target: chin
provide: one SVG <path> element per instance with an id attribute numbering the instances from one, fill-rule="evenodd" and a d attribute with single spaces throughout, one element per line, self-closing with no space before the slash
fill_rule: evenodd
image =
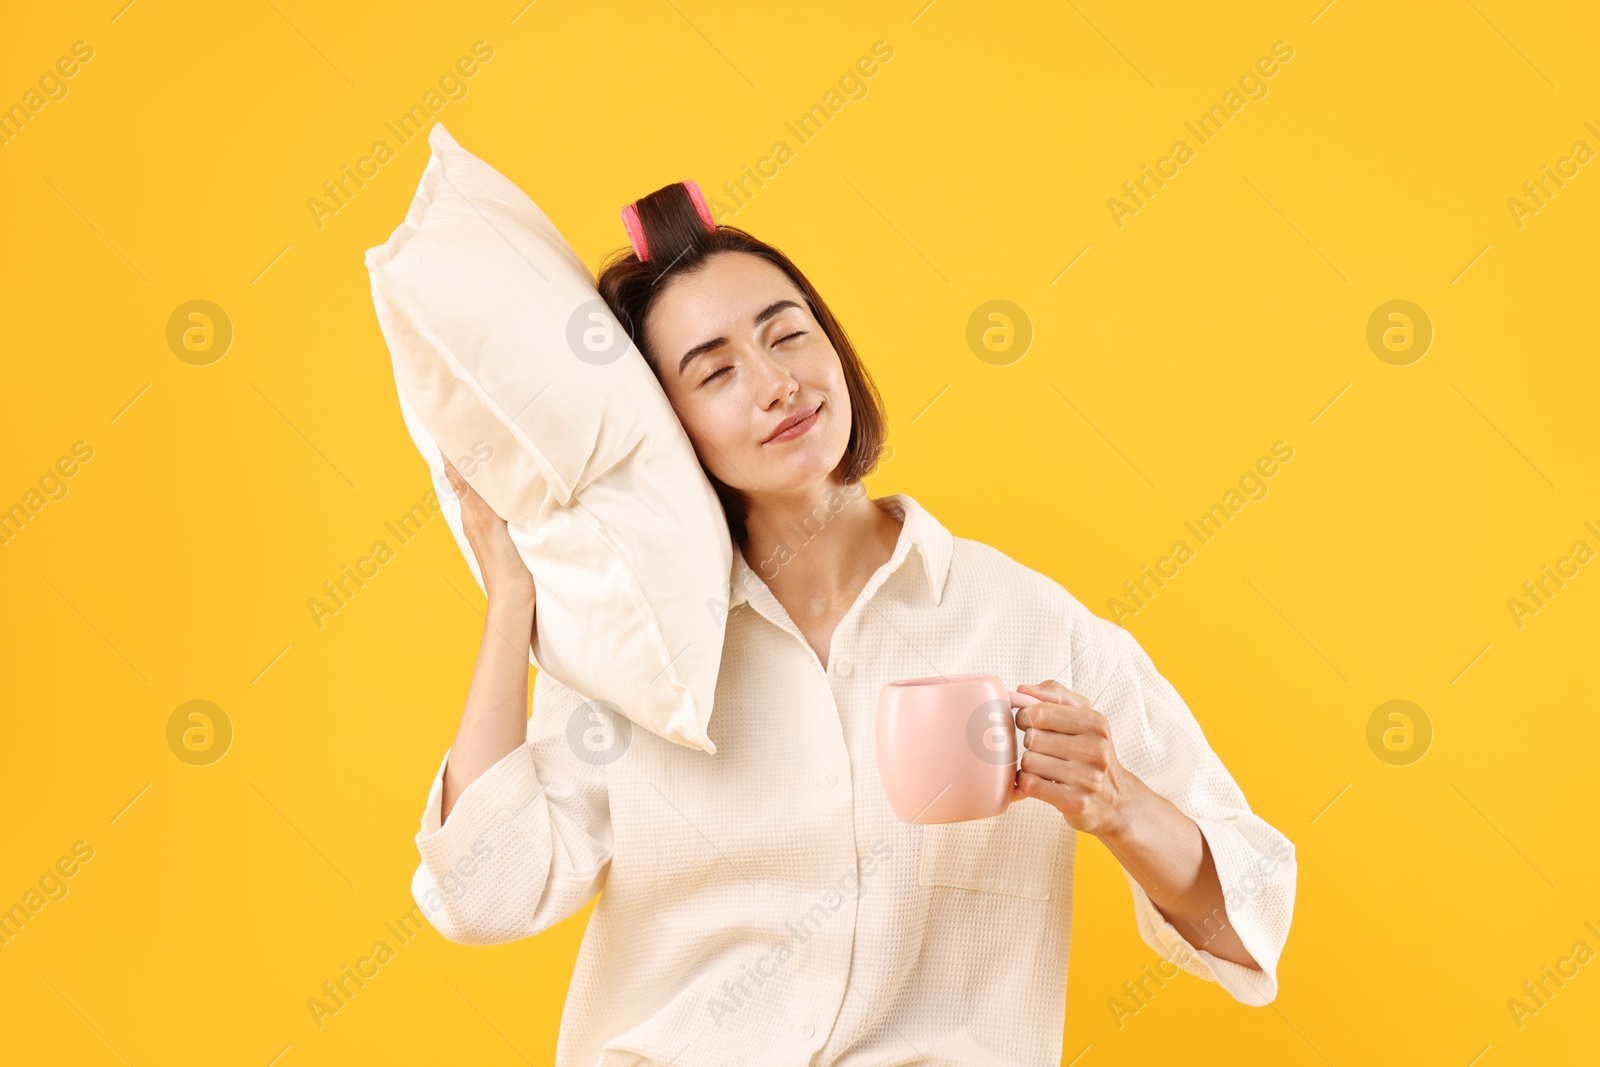
<path id="1" fill-rule="evenodd" d="M 847 442 L 834 443 L 823 440 L 802 449 L 796 449 L 779 461 L 768 455 L 764 457 L 765 462 L 745 469 L 757 474 L 761 491 L 780 493 L 796 492 L 829 480 L 832 473 L 843 460 Z"/>

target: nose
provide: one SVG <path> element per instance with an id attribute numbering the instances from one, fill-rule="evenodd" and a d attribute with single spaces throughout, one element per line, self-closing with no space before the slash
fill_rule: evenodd
<path id="1" fill-rule="evenodd" d="M 773 358 L 771 354 L 764 350 L 756 350 L 753 362 L 753 370 L 758 376 L 759 394 L 763 408 L 771 408 L 798 391 L 798 382 L 783 363 Z"/>

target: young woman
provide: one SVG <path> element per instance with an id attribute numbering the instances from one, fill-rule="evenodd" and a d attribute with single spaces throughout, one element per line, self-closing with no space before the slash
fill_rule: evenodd
<path id="1" fill-rule="evenodd" d="M 1077 832 L 1098 837 L 1127 871 L 1139 933 L 1163 960 L 1131 973 L 1128 987 L 1085 992 L 1132 1010 L 1182 968 L 1257 1006 L 1276 997 L 1276 966 L 1291 923 L 1296 873 L 1293 845 L 1252 810 L 1179 696 L 1128 632 L 1092 614 L 1057 583 L 983 544 L 952 535 L 908 494 L 869 499 L 860 481 L 879 461 L 886 421 L 869 373 L 819 294 L 784 254 L 731 226 L 715 226 L 694 183 L 678 183 L 638 200 L 634 250 L 607 259 L 598 289 L 652 367 L 723 503 L 736 549 L 709 756 L 635 728 L 540 672 L 528 717 L 528 647 L 536 612 L 535 587 L 502 522 L 451 467 L 449 473 L 488 592 L 488 616 L 459 729 L 434 778 L 417 843 L 416 899 L 443 937 L 465 944 L 500 944 L 544 931 L 600 895 L 587 928 L 560 1025 L 556 1062 L 563 1067 L 700 1067 L 713 1064 L 1060 1064 Z M 875 767 L 875 714 L 880 686 L 906 677 L 989 672 L 1044 702 L 1016 713 L 1027 742 L 1016 784 L 1023 797 L 992 819 L 926 826 L 901 824 L 890 809 Z M 573 740 L 597 722 L 613 741 L 602 755 Z"/>

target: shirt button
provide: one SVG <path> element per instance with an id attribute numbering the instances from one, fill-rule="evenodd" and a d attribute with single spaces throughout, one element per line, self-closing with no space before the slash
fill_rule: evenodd
<path id="1" fill-rule="evenodd" d="M 801 1034 L 802 1038 L 808 1040 L 812 1038 L 815 1032 L 814 1027 L 810 1025 L 806 1025 L 801 1030 Z"/>
<path id="2" fill-rule="evenodd" d="M 837 776 L 832 772 L 828 772 L 819 779 L 818 783 L 823 789 L 831 788 L 837 783 Z"/>
<path id="3" fill-rule="evenodd" d="M 853 662 L 847 657 L 840 657 L 835 664 L 836 672 L 840 677 L 849 677 L 853 671 Z"/>

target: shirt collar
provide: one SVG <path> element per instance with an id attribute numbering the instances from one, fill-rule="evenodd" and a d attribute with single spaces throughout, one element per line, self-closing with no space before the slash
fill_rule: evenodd
<path id="1" fill-rule="evenodd" d="M 953 549 L 953 535 L 909 494 L 896 493 L 876 501 L 902 521 L 902 529 L 891 557 L 869 583 L 864 592 L 870 595 L 881 583 L 898 570 L 914 546 L 922 562 L 922 570 L 935 605 L 940 601 L 948 573 Z M 769 598 L 771 593 L 761 575 L 746 562 L 740 549 L 735 544 L 730 579 L 729 611 L 754 597 Z M 799 552 L 802 546 L 792 543 L 789 550 Z M 775 565 L 781 566 L 781 555 Z M 770 564 L 765 569 L 772 570 L 774 565 Z"/>

